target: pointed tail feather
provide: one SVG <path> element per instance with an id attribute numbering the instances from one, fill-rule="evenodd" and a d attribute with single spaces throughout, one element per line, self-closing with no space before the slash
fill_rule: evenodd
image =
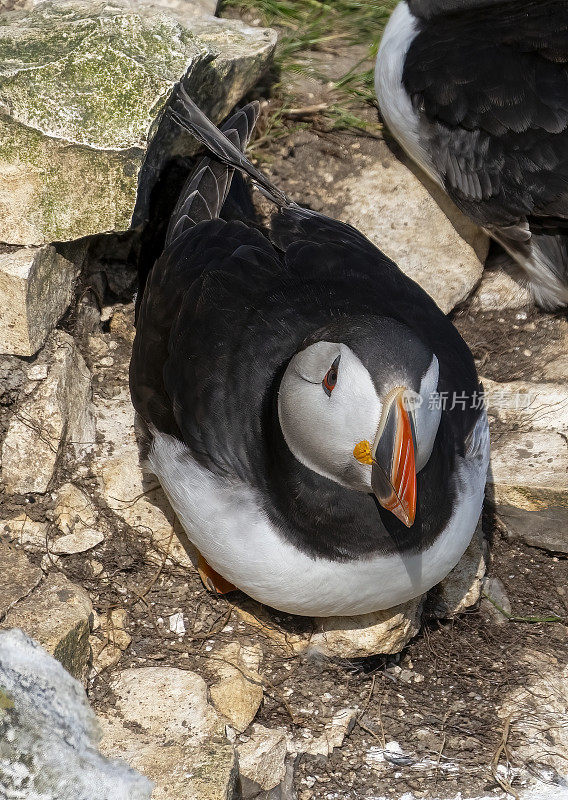
<path id="1" fill-rule="evenodd" d="M 295 205 L 288 199 L 286 195 L 269 181 L 260 171 L 256 169 L 234 142 L 211 122 L 191 99 L 180 83 L 177 98 L 183 109 L 183 114 L 171 108 L 169 113 L 180 126 L 187 130 L 215 155 L 217 159 L 231 167 L 236 168 L 248 175 L 261 189 L 265 195 L 281 208 Z"/>
<path id="2" fill-rule="evenodd" d="M 186 230 L 201 221 L 218 217 L 229 190 L 234 170 L 225 163 L 206 157 L 200 162 L 183 187 L 177 204 L 171 217 L 166 238 L 167 246 Z M 232 145 L 240 151 L 245 149 L 252 134 L 259 112 L 259 103 L 254 101 L 235 113 L 222 127 L 223 132 Z"/>

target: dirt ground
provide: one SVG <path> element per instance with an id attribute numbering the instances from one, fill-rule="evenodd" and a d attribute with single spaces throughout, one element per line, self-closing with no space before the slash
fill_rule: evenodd
<path id="1" fill-rule="evenodd" d="M 299 656 L 265 632 L 242 621 L 235 607 L 245 599 L 238 593 L 218 598 L 205 591 L 197 575 L 156 552 L 148 533 L 130 528 L 109 517 L 114 532 L 90 554 L 63 557 L 55 567 L 88 590 L 99 615 L 116 606 L 128 607 L 131 643 L 118 664 L 94 678 L 88 690 L 95 710 L 103 710 L 111 698 L 110 684 L 114 672 L 131 666 L 172 665 L 209 675 L 215 650 L 236 639 L 244 644 L 259 642 L 264 650 L 263 674 L 268 688 L 256 720 L 269 727 L 284 727 L 299 737 L 305 729 L 317 734 L 338 709 L 357 708 L 357 722 L 341 746 L 329 758 L 300 755 L 295 764 L 295 787 L 299 800 L 355 800 L 384 797 L 394 800 L 411 791 L 415 798 L 505 796 L 495 777 L 495 757 L 503 736 L 505 721 L 496 713 L 507 695 L 530 680 L 532 668 L 524 658 L 530 650 L 551 658 L 560 666 L 568 665 L 568 627 L 563 623 L 498 622 L 486 603 L 453 620 L 428 622 L 401 655 L 350 662 L 328 660 L 311 651 Z M 365 133 L 328 131 L 316 118 L 307 117 L 309 129 L 297 130 L 291 120 L 289 134 L 257 150 L 261 165 L 291 197 L 315 209 L 340 216 L 342 198 L 334 196 L 333 183 L 356 168 L 358 160 L 374 153 L 378 139 Z M 568 617 L 568 559 L 509 541 L 505 529 L 486 511 L 484 529 L 490 544 L 490 574 L 502 580 L 514 617 Z M 499 313 L 470 316 L 467 304 L 455 314 L 455 320 L 487 376 L 494 379 L 531 378 L 531 357 L 522 353 L 542 349 L 556 330 L 556 318 L 531 308 L 522 322 Z M 104 327 L 102 334 L 118 342 L 111 368 L 91 363 L 99 387 L 110 393 L 124 386 L 131 334 Z M 116 284 L 101 287 L 109 298 L 123 302 L 127 318 L 133 321 L 132 270 L 119 259 L 107 267 Z M 321 102 L 327 87 L 302 79 L 293 87 L 298 107 Z M 275 627 L 285 631 L 305 630 L 310 622 L 275 613 L 271 615 Z M 331 71 L 341 69 L 361 53 L 325 54 Z M 168 617 L 178 611 L 183 613 L 187 632 L 182 638 L 168 630 Z M 50 503 L 32 503 L 27 498 L 28 513 L 43 518 Z M 379 755 L 388 742 L 399 743 L 387 761 Z M 513 766 L 516 731 L 508 732 Z M 95 486 L 95 474 L 81 479 L 86 488 Z M 376 120 L 375 110 L 362 106 L 360 113 Z M 270 89 L 260 85 L 254 93 L 263 99 Z M 67 323 L 72 330 L 80 323 L 74 318 Z"/>

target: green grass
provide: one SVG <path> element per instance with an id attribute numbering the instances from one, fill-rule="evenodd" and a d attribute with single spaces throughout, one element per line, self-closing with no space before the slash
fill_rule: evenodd
<path id="1" fill-rule="evenodd" d="M 330 80 L 322 74 L 313 58 L 313 53 L 336 51 L 352 46 L 366 45 L 367 56 L 332 84 L 330 93 L 331 103 L 318 115 L 326 121 L 327 128 L 356 129 L 372 132 L 377 126 L 362 117 L 360 112 L 362 104 L 376 105 L 373 83 L 373 64 L 381 35 L 397 0 L 282 0 L 225 0 L 223 7 L 235 7 L 241 12 L 258 19 L 265 25 L 277 28 L 280 34 L 274 62 L 276 79 L 273 89 L 276 101 L 273 105 L 275 109 L 261 140 L 256 142 L 257 147 L 272 139 L 285 135 L 290 130 L 286 128 L 287 113 L 294 105 L 294 100 L 285 89 L 287 77 L 296 74 L 306 75 L 327 84 Z"/>

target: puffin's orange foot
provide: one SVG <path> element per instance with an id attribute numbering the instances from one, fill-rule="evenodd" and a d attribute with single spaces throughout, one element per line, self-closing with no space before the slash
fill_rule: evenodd
<path id="1" fill-rule="evenodd" d="M 198 553 L 198 571 L 203 584 L 207 590 L 217 594 L 226 594 L 238 588 L 225 579 L 210 566 L 200 553 Z"/>

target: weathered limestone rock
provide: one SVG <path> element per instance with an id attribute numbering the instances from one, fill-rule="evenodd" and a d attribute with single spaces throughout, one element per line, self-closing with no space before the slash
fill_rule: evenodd
<path id="1" fill-rule="evenodd" d="M 512 278 L 508 273 L 501 269 L 484 270 L 481 282 L 472 299 L 470 313 L 479 312 L 502 311 L 508 309 L 519 309 L 531 304 L 530 291 Z"/>
<path id="2" fill-rule="evenodd" d="M 5 628 L 20 628 L 37 641 L 50 653 L 75 677 L 83 679 L 90 655 L 89 638 L 89 619 L 92 612 L 92 605 L 88 595 L 81 587 L 75 585 L 60 573 L 51 573 L 38 588 L 15 605 L 5 618 L 0 627 Z"/>
<path id="3" fill-rule="evenodd" d="M 258 724 L 253 724 L 248 741 L 237 746 L 241 782 L 245 779 L 252 781 L 265 791 L 273 790 L 283 780 L 286 772 L 287 739 L 285 729 L 270 729 Z"/>
<path id="4" fill-rule="evenodd" d="M 566 757 L 568 750 L 568 667 L 555 657 L 529 650 L 524 657 L 531 675 L 527 685 L 512 692 L 497 712 L 502 721 L 509 720 L 510 732 L 508 747 L 512 755 L 511 762 L 520 767 L 521 778 L 535 787 L 534 798 L 553 798 L 566 796 L 568 781 L 568 768 Z M 552 792 L 552 788 L 558 788 L 558 794 Z"/>
<path id="5" fill-rule="evenodd" d="M 218 122 L 256 81 L 275 45 L 275 33 L 233 21 L 203 17 L 189 23 L 146 5 L 63 0 L 48 2 L 0 18 L 0 93 L 4 101 L 0 121 L 0 241 L 16 244 L 36 245 L 54 241 L 66 241 L 105 231 L 123 231 L 129 228 L 136 203 L 139 180 L 142 184 L 136 221 L 145 218 L 147 197 L 166 151 L 170 152 L 181 135 L 169 118 L 163 120 L 141 180 L 148 147 L 159 126 L 161 113 L 179 79 Z M 196 144 L 185 134 L 183 152 L 195 152 Z"/>
<path id="6" fill-rule="evenodd" d="M 133 639 L 126 630 L 127 620 L 127 613 L 125 609 L 117 608 L 98 618 L 99 626 L 97 634 L 90 637 L 90 643 L 92 652 L 93 674 L 96 675 L 114 665 L 119 661 L 123 651 L 127 649 Z"/>
<path id="7" fill-rule="evenodd" d="M 31 593 L 40 582 L 43 576 L 42 571 L 31 564 L 23 552 L 0 538 L 0 621 L 8 613 L 10 609 L 25 597 Z"/>
<path id="8" fill-rule="evenodd" d="M 46 539 L 48 528 L 48 524 L 44 522 L 38 522 L 30 518 L 25 512 L 12 518 L 0 520 L 0 536 L 6 537 L 8 541 L 21 546 L 25 549 L 33 551 L 46 549 Z"/>
<path id="9" fill-rule="evenodd" d="M 20 630 L 0 632 L 0 793 L 3 798 L 26 798 L 30 800 L 122 800 L 150 800 L 151 786 L 148 780 L 122 763 L 105 759 L 98 751 L 97 746 L 100 735 L 96 717 L 90 708 L 83 688 L 61 665 Z"/>
<path id="10" fill-rule="evenodd" d="M 211 700 L 218 712 L 224 716 L 235 730 L 243 732 L 253 720 L 259 708 L 263 698 L 263 690 L 262 679 L 258 672 L 263 655 L 260 646 L 243 647 L 237 642 L 232 642 L 215 653 L 214 667 L 221 680 L 210 687 Z"/>
<path id="11" fill-rule="evenodd" d="M 321 618 L 316 621 L 317 629 L 310 639 L 309 644 L 316 647 L 329 656 L 348 658 L 366 657 L 377 654 L 389 654 L 398 652 L 419 632 L 423 598 L 420 597 L 391 609 L 358 616 Z"/>
<path id="12" fill-rule="evenodd" d="M 488 410 L 497 427 L 492 439 L 491 467 L 488 482 L 498 512 L 512 537 L 521 539 L 528 544 L 554 551 L 568 553 L 568 417 L 568 388 L 557 384 L 514 382 L 503 384 L 483 380 L 488 399 Z"/>
<path id="13" fill-rule="evenodd" d="M 337 196 L 345 198 L 340 219 L 355 226 L 370 239 L 406 273 L 429 293 L 446 314 L 468 296 L 480 279 L 489 244 L 488 237 L 472 223 L 425 177 L 420 181 L 410 170 L 387 151 L 385 159 L 365 162 L 360 171 L 339 182 L 334 188 Z"/>
<path id="14" fill-rule="evenodd" d="M 117 705 L 101 719 L 104 735 L 100 748 L 105 755 L 121 758 L 155 782 L 153 800 L 232 800 L 238 771 L 234 750 L 225 736 L 223 723 L 213 708 L 207 701 L 207 687 L 202 678 L 195 673 L 173 668 L 150 667 L 124 670 L 112 684 Z"/>
<path id="15" fill-rule="evenodd" d="M 334 714 L 331 720 L 326 724 L 323 732 L 317 737 L 312 736 L 306 730 L 307 735 L 290 739 L 288 743 L 288 751 L 295 753 L 304 753 L 315 756 L 329 757 L 335 748 L 342 746 L 345 737 L 354 727 L 357 715 L 356 709 L 342 709 Z"/>
<path id="16" fill-rule="evenodd" d="M 430 614 L 437 617 L 448 617 L 461 613 L 478 602 L 481 595 L 486 567 L 487 550 L 486 543 L 483 537 L 480 521 L 471 542 L 459 563 L 432 591 L 431 596 L 433 601 L 429 610 Z"/>
<path id="17" fill-rule="evenodd" d="M 48 344 L 30 368 L 28 394 L 12 418 L 2 448 L 2 479 L 9 493 L 43 492 L 47 490 L 59 457 L 66 443 L 72 445 L 76 457 L 80 457 L 93 447 L 95 434 L 90 404 L 91 396 L 90 374 L 70 335 L 57 330 L 52 335 Z M 40 380 L 33 380 L 36 372 L 43 369 Z"/>
<path id="18" fill-rule="evenodd" d="M 0 253 L 0 306 L 2 310 L 0 317 L 0 353 L 31 356 L 36 353 L 68 307 L 72 299 L 75 274 L 75 268 L 72 263 L 58 254 L 52 245 L 40 248 L 20 248 L 12 252 Z"/>
<path id="19" fill-rule="evenodd" d="M 96 528 L 97 522 L 97 513 L 92 501 L 74 484 L 66 483 L 56 492 L 55 520 L 58 527 L 65 535 L 61 536 L 53 541 L 50 546 L 51 552 L 58 554 L 70 554 L 84 552 L 95 547 L 104 540 L 104 534 Z"/>

